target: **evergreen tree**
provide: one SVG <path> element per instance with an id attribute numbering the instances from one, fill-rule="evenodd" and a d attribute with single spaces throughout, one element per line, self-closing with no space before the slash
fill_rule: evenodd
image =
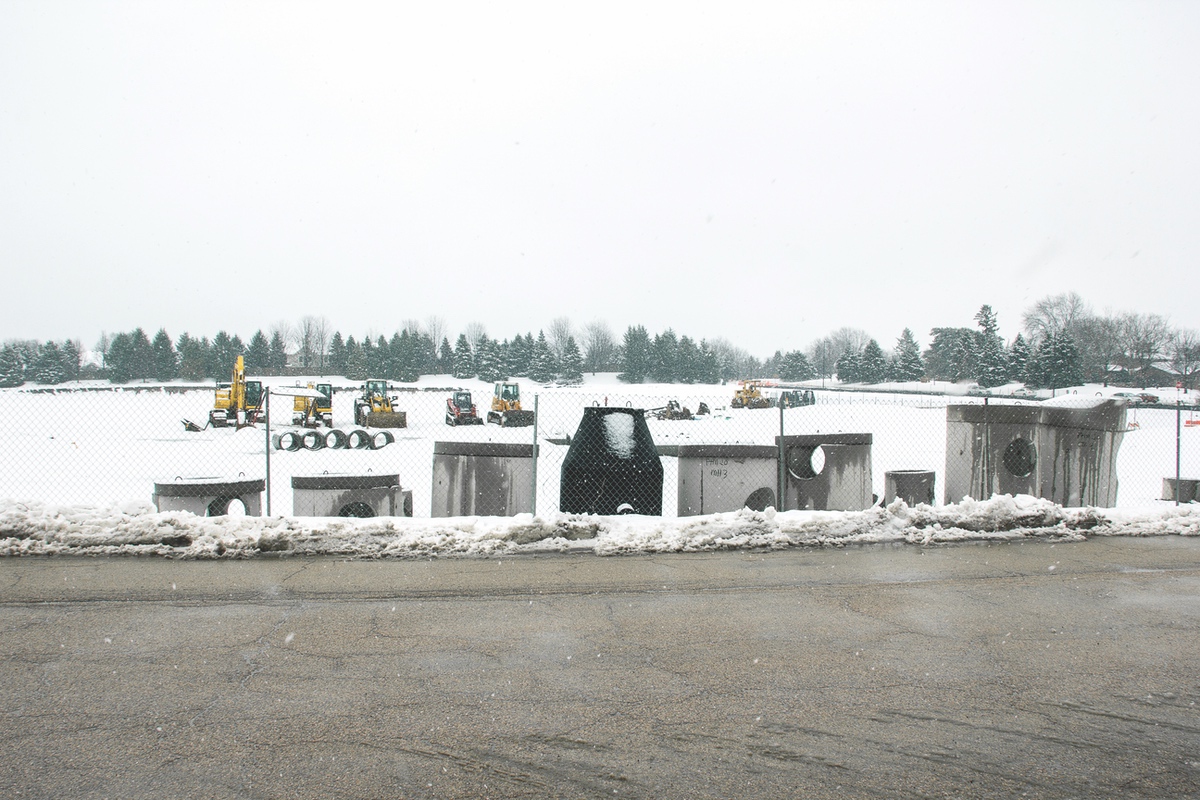
<path id="1" fill-rule="evenodd" d="M 179 364 L 178 355 L 169 336 L 164 328 L 160 328 L 151 344 L 153 355 L 154 370 L 153 377 L 160 381 L 167 381 L 175 379 L 179 373 Z"/>
<path id="2" fill-rule="evenodd" d="M 528 376 L 533 358 L 534 341 L 531 332 L 525 335 L 517 334 L 509 344 L 505 355 L 507 372 L 512 376 Z"/>
<path id="3" fill-rule="evenodd" d="M 887 360 L 877 340 L 871 339 L 864 348 L 859 357 L 859 371 L 860 381 L 871 384 L 880 383 L 886 380 L 888 375 L 888 365 Z"/>
<path id="4" fill-rule="evenodd" d="M 438 356 L 438 374 L 452 374 L 454 371 L 454 352 L 447 338 L 444 337 L 441 343 Z"/>
<path id="5" fill-rule="evenodd" d="M 699 381 L 702 368 L 700 362 L 700 352 L 698 346 L 689 336 L 684 335 L 679 338 L 676 377 L 677 381 L 686 384 L 693 384 Z"/>
<path id="6" fill-rule="evenodd" d="M 272 333 L 269 345 L 269 352 L 270 372 L 267 374 L 282 375 L 286 374 L 288 356 L 286 343 L 281 332 L 277 330 Z"/>
<path id="7" fill-rule="evenodd" d="M 856 383 L 861 382 L 860 356 L 859 352 L 852 348 L 848 348 L 838 357 L 835 367 L 838 380 L 843 383 Z"/>
<path id="8" fill-rule="evenodd" d="M 528 377 L 538 383 L 547 383 L 554 380 L 556 376 L 556 371 L 553 353 L 551 351 L 543 331 L 539 331 L 538 337 L 534 344 L 533 354 Z"/>
<path id="9" fill-rule="evenodd" d="M 75 341 L 68 339 L 63 344 L 61 348 L 62 364 L 67 381 L 77 381 L 80 379 L 82 364 L 82 354 L 79 346 Z"/>
<path id="10" fill-rule="evenodd" d="M 329 349 L 329 357 L 328 362 L 330 374 L 336 376 L 345 376 L 347 368 L 347 352 L 345 342 L 340 332 L 336 330 L 331 338 Z"/>
<path id="11" fill-rule="evenodd" d="M 976 335 L 974 351 L 975 365 L 974 376 L 980 386 L 986 388 L 1003 385 L 1008 379 L 1008 364 L 1002 341 L 998 334 L 998 325 L 996 316 L 990 306 L 985 304 L 980 309 L 975 318 L 981 329 Z"/>
<path id="12" fill-rule="evenodd" d="M 1078 348 L 1070 334 L 1064 331 L 1047 337 L 1039 349 L 1037 358 L 1043 384 L 1049 388 L 1056 389 L 1079 385 L 1083 380 L 1082 360 Z"/>
<path id="13" fill-rule="evenodd" d="M 971 328 L 932 328 L 931 333 L 932 339 L 930 348 L 923 354 L 927 373 L 932 380 L 958 381 L 963 377 L 964 364 L 969 368 L 973 363 L 971 357 L 975 333 Z M 966 376 L 974 373 L 969 369 Z"/>
<path id="14" fill-rule="evenodd" d="M 246 351 L 246 363 L 247 371 L 259 375 L 269 375 L 273 374 L 270 362 L 270 343 L 263 331 L 259 328 L 252 337 Z"/>
<path id="15" fill-rule="evenodd" d="M 896 350 L 896 360 L 894 374 L 894 379 L 900 381 L 914 381 L 919 380 L 925 375 L 925 366 L 922 360 L 919 346 L 915 340 L 913 333 L 909 328 L 905 328 L 897 341 Z"/>
<path id="16" fill-rule="evenodd" d="M 176 348 L 178 355 L 178 375 L 185 380 L 192 381 L 202 381 L 209 377 L 207 369 L 208 355 L 205 348 L 206 342 L 192 337 L 184 331 L 179 337 Z"/>
<path id="17" fill-rule="evenodd" d="M 1027 343 L 1019 332 L 1009 349 L 1007 361 L 1008 365 L 1007 378 L 1011 381 L 1035 384 L 1038 382 L 1030 377 L 1030 369 L 1033 355 Z"/>
<path id="18" fill-rule="evenodd" d="M 390 381 L 402 381 L 406 370 L 407 362 L 411 357 L 407 331 L 404 331 L 403 335 L 399 332 L 394 332 L 387 344 L 387 355 L 384 375 Z"/>
<path id="19" fill-rule="evenodd" d="M 33 365 L 32 377 L 35 382 L 46 385 L 58 385 L 65 381 L 65 373 L 62 363 L 61 352 L 56 342 L 48 341 L 39 347 L 38 353 Z"/>
<path id="20" fill-rule="evenodd" d="M 650 375 L 652 381 L 660 383 L 674 383 L 678 381 L 679 342 L 673 330 L 669 328 L 664 333 L 655 335 L 652 347 Z"/>
<path id="21" fill-rule="evenodd" d="M 154 372 L 154 352 L 148 336 L 143 329 L 139 327 L 131 334 L 131 379 L 136 380 L 147 381 L 153 378 Z"/>
<path id="22" fill-rule="evenodd" d="M 583 383 L 583 356 L 573 336 L 568 336 L 564 349 L 560 367 L 559 379 L 563 383 L 570 385 L 578 385 Z"/>
<path id="23" fill-rule="evenodd" d="M 368 377 L 367 360 L 363 347 L 357 343 L 352 335 L 346 339 L 347 361 L 347 371 L 345 377 L 355 381 L 365 381 Z"/>
<path id="24" fill-rule="evenodd" d="M 221 330 L 213 337 L 211 351 L 211 361 L 213 369 L 213 376 L 222 379 L 220 376 L 232 375 L 237 355 L 241 354 L 239 348 L 235 346 L 233 339 L 226 331 Z M 228 376 L 223 379 L 228 381 Z"/>
<path id="25" fill-rule="evenodd" d="M 109 343 L 109 349 L 105 359 L 108 369 L 110 383 L 126 383 L 131 380 L 133 373 L 133 360 L 132 336 L 127 333 L 118 333 L 112 337 Z"/>
<path id="26" fill-rule="evenodd" d="M 698 381 L 702 383 L 715 384 L 719 382 L 721 378 L 720 373 L 720 364 L 717 355 L 708 344 L 706 340 L 701 340 L 700 347 L 700 360 L 701 368 L 698 377 Z"/>
<path id="27" fill-rule="evenodd" d="M 629 327 L 624 335 L 621 360 L 622 372 L 618 375 L 618 379 L 626 383 L 643 383 L 650 372 L 651 364 L 651 340 L 645 328 L 639 325 Z"/>
<path id="28" fill-rule="evenodd" d="M 473 353 L 469 342 L 465 333 L 460 333 L 455 345 L 453 356 L 453 376 L 460 380 L 472 378 L 476 375 Z"/>
<path id="29" fill-rule="evenodd" d="M 476 353 L 476 367 L 478 378 L 483 381 L 490 383 L 501 381 L 508 377 L 505 365 L 503 361 L 500 344 L 486 336 L 482 336 L 479 342 Z"/>
<path id="30" fill-rule="evenodd" d="M 17 349 L 12 344 L 5 344 L 0 350 L 0 388 L 11 388 L 20 386 L 25 383 L 25 369 L 23 361 Z"/>
<path id="31" fill-rule="evenodd" d="M 816 372 L 806 355 L 800 349 L 786 353 L 781 359 L 780 378 L 789 382 L 810 380 L 816 377 Z"/>

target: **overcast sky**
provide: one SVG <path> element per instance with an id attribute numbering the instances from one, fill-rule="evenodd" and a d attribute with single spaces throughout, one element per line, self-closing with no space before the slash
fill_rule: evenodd
<path id="1" fill-rule="evenodd" d="M 890 349 L 906 325 L 926 347 L 933 326 L 970 326 L 981 303 L 995 307 L 1006 339 L 1019 332 L 1021 312 L 1046 295 L 1076 290 L 1097 310 L 1157 312 L 1181 327 L 1200 328 L 1200 2 L 1087 2 L 483 3 L 7 2 L 0 3 L 0 267 L 4 274 L 0 338 L 79 338 L 90 347 L 103 329 L 242 334 L 309 314 L 324 316 L 345 334 L 391 334 L 406 320 L 442 316 L 452 337 L 473 321 L 499 339 L 548 326 L 554 317 L 607 321 L 619 338 L 630 323 L 705 339 L 722 337 L 758 356 L 802 347 L 839 326 L 861 327 Z"/>

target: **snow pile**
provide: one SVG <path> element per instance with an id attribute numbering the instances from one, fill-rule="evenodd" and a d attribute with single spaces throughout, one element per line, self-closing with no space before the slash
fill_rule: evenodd
<path id="1" fill-rule="evenodd" d="M 627 460 L 632 458 L 636 447 L 634 432 L 634 418 L 631 414 L 617 413 L 605 415 L 603 419 L 603 430 L 608 449 L 618 457 Z"/>
<path id="2" fill-rule="evenodd" d="M 1067 509 L 1041 499 L 1023 496 L 996 496 L 987 501 L 967 500 L 952 506 L 906 505 L 901 499 L 886 507 L 857 512 L 789 511 L 742 511 L 681 518 L 552 514 L 547 516 L 464 517 L 433 520 L 403 518 L 201 517 L 185 512 L 156 512 L 148 502 L 96 507 L 11 502 L 0 503 L 0 555 L 153 555 L 178 558 L 242 558 L 266 555 L 291 556 L 331 555 L 357 558 L 509 555 L 519 553 L 567 551 L 606 555 L 884 543 L 935 544 L 974 540 L 1001 541 L 1035 537 L 1068 540 L 1100 535 L 1200 535 L 1200 505 L 1134 510 L 1085 508 Z"/>

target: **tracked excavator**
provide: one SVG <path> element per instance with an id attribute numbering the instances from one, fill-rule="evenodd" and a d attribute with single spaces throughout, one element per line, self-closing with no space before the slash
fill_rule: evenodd
<path id="1" fill-rule="evenodd" d="M 239 355 L 236 359 L 231 381 L 227 383 L 219 383 L 215 391 L 214 406 L 209 415 L 209 424 L 213 427 L 225 427 L 233 425 L 239 428 L 254 425 L 262 414 L 263 396 L 263 389 L 261 381 L 245 379 L 244 357 Z M 187 430 L 198 431 L 202 429 L 194 423 L 184 419 L 183 424 Z"/>
<path id="2" fill-rule="evenodd" d="M 325 383 L 314 384 L 309 382 L 307 388 L 312 389 L 319 393 L 321 397 L 309 397 L 295 396 L 292 417 L 292 425 L 314 428 L 324 425 L 328 427 L 333 427 L 332 406 L 333 389 L 331 384 Z"/>

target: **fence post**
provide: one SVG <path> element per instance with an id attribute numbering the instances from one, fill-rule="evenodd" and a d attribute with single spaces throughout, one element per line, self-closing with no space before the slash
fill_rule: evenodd
<path id="1" fill-rule="evenodd" d="M 265 492 L 266 516 L 271 517 L 271 473 L 270 468 L 271 446 L 270 417 L 270 393 L 269 386 L 265 386 L 264 391 L 263 405 L 265 412 L 265 460 L 266 464 L 265 471 Z"/>
<path id="2" fill-rule="evenodd" d="M 533 463 L 532 472 L 532 490 L 531 506 L 532 514 L 535 518 L 537 514 L 537 493 L 538 489 L 537 468 L 539 452 L 538 449 L 538 440 L 539 418 L 538 410 L 539 404 L 539 395 L 535 393 L 534 398 L 534 417 L 532 451 L 532 459 Z"/>
<path id="3" fill-rule="evenodd" d="M 784 408 L 782 402 L 779 407 L 780 413 L 780 428 L 777 461 L 778 459 L 777 490 L 777 505 L 779 511 L 786 511 L 784 498 L 785 484 L 785 458 L 784 437 L 785 433 L 784 416 Z"/>
<path id="4" fill-rule="evenodd" d="M 1175 505 L 1178 506 L 1180 502 L 1179 498 L 1181 482 L 1181 403 L 1177 397 L 1177 409 L 1176 452 L 1175 475 L 1176 481 L 1174 495 L 1175 493 Z"/>

